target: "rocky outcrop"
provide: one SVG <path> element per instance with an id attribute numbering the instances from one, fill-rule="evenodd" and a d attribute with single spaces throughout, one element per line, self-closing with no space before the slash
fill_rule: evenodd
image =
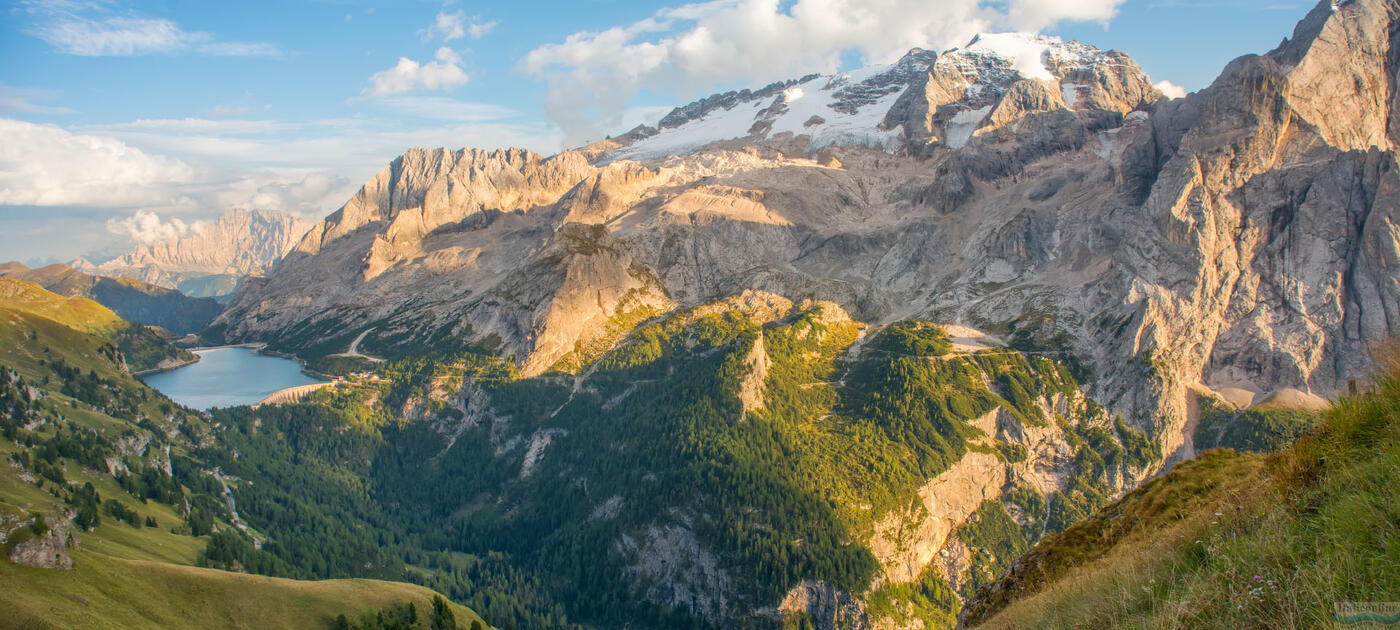
<path id="1" fill-rule="evenodd" d="M 13 545 L 9 557 L 10 561 L 20 565 L 35 568 L 71 570 L 73 565 L 71 553 L 79 548 L 80 541 L 78 533 L 69 531 L 67 521 L 50 526 L 44 534 L 31 536 Z M 22 533 L 30 533 L 27 527 Z"/>
<path id="2" fill-rule="evenodd" d="M 731 579 L 721 566 L 719 559 L 701 546 L 688 528 L 677 525 L 649 527 L 637 536 L 622 535 L 616 544 L 616 551 L 624 557 L 633 559 L 633 563 L 624 569 L 627 576 L 634 581 L 636 590 L 645 600 L 690 610 L 698 616 L 712 622 L 723 620 L 731 614 L 729 598 L 731 589 Z"/>
<path id="3" fill-rule="evenodd" d="M 771 366 L 771 362 L 765 349 L 763 336 L 761 331 L 744 361 L 746 373 L 740 384 L 739 397 L 744 415 L 761 408 L 764 404 L 765 383 Z"/>

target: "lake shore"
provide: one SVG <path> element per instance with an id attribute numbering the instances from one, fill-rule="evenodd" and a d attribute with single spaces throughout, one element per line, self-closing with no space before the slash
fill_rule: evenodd
<path id="1" fill-rule="evenodd" d="M 202 357 L 197 353 L 191 352 L 194 357 L 188 360 L 178 361 L 170 365 L 159 365 L 154 368 L 146 370 L 131 372 L 132 376 L 137 377 L 171 371 L 192 365 L 199 362 Z"/>

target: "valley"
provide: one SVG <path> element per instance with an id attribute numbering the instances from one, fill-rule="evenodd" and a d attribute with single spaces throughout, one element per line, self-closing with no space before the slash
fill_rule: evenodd
<path id="1" fill-rule="evenodd" d="M 804 76 L 697 99 L 629 132 L 547 155 L 519 148 L 411 148 L 387 162 L 335 210 L 314 223 L 280 211 L 233 208 L 211 223 L 169 222 L 163 238 L 140 237 L 134 250 L 100 264 L 0 265 L 0 585 L 15 612 L 0 627 L 85 627 L 884 630 L 1117 627 L 1320 627 L 1342 622 L 1342 604 L 1393 599 L 1400 515 L 1394 504 L 1400 317 L 1400 1 L 1322 1 L 1274 49 L 1233 60 L 1207 88 L 1169 96 L 1127 53 L 1035 33 L 981 33 L 948 50 L 912 49 L 888 63 Z"/>

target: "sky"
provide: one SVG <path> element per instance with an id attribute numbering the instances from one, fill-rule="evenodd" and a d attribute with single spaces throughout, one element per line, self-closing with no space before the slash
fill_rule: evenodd
<path id="1" fill-rule="evenodd" d="M 630 0 L 529 1 L 311 0 L 216 2 L 97 0 L 12 0 L 0 4 L 0 260 L 48 261 L 111 257 L 139 243 L 186 233 L 232 207 L 280 209 L 316 220 L 337 209 L 368 178 L 409 147 L 524 147 L 547 155 L 660 119 L 671 107 L 710 94 L 818 72 L 841 71 L 894 60 L 913 46 L 942 50 L 961 45 L 978 32 L 1030 31 L 1125 51 L 1169 91 L 1205 88 L 1231 58 L 1274 48 L 1314 4 L 1284 0 L 712 0 L 687 4 Z"/>

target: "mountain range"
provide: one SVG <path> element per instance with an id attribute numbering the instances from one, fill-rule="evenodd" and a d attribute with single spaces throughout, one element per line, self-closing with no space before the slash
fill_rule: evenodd
<path id="1" fill-rule="evenodd" d="M 1127 54 L 1033 34 L 983 34 L 950 51 L 911 50 L 895 63 L 711 95 L 619 136 L 547 157 L 520 149 L 412 149 L 387 164 L 345 204 L 296 238 L 285 224 L 285 256 L 206 255 L 194 242 L 140 249 L 114 268 L 249 274 L 200 336 L 207 343 L 258 343 L 341 378 L 295 404 L 184 411 L 125 375 L 121 351 L 86 336 L 60 365 L 47 357 L 61 335 L 33 309 L 0 321 L 0 332 L 20 341 L 0 356 L 25 368 L 0 382 L 24 422 L 7 422 L 17 468 L 49 492 L 67 527 L 97 495 L 61 480 L 64 466 L 124 452 L 107 471 L 142 511 L 179 524 L 160 538 L 203 566 L 306 579 L 361 577 L 416 582 L 472 607 L 488 625 L 552 628 L 836 628 L 1310 626 L 1332 623 L 1334 601 L 1377 601 L 1396 580 L 1393 486 L 1398 366 L 1376 349 L 1400 329 L 1400 1 L 1323 0 L 1275 50 L 1233 60 L 1210 86 L 1180 99 L 1164 96 Z M 78 410 L 104 410 L 93 441 L 61 423 Z M 4 279 L 39 305 L 61 304 L 38 287 Z M 41 517 L 3 508 L 4 523 L 37 528 Z M 224 238 L 266 218 L 246 212 L 228 222 Z M 54 388 L 70 371 L 82 387 Z M 132 450 L 125 435 L 153 436 Z"/>
<path id="2" fill-rule="evenodd" d="M 1129 488 L 1221 441 L 1215 413 L 1326 408 L 1329 400 L 1364 383 L 1374 369 L 1369 348 L 1397 332 L 1400 298 L 1394 71 L 1395 6 L 1382 0 L 1319 3 L 1276 50 L 1232 61 L 1211 86 L 1184 98 L 1166 99 L 1128 55 L 1040 36 L 990 33 L 943 54 L 915 49 L 893 64 L 714 95 L 674 110 L 658 124 L 548 158 L 519 149 L 413 149 L 387 165 L 341 208 L 313 227 L 269 275 L 247 281 L 205 335 L 224 342 L 259 342 L 314 362 L 356 347 L 389 360 L 442 356 L 430 371 L 404 374 L 404 386 L 359 399 L 363 410 L 430 424 L 443 441 L 434 462 L 473 457 L 518 471 L 485 483 L 425 474 L 423 485 L 462 483 L 451 495 L 475 529 L 476 549 L 505 545 L 549 571 L 550 540 L 591 540 L 611 573 L 571 573 L 572 597 L 620 592 L 718 625 L 776 611 L 823 618 L 825 627 L 876 622 L 880 592 L 917 584 L 926 598 L 965 597 L 1011 561 L 959 532 L 986 517 L 1040 532 L 1057 531 Z M 462 356 L 504 358 L 554 409 L 523 408 Z M 832 452 L 859 453 L 861 431 L 886 432 L 885 452 L 907 452 L 915 466 L 893 465 L 875 482 Z M 831 511 L 830 524 L 793 527 L 782 510 L 807 501 Z M 793 459 L 748 459 L 768 430 Z M 634 459 L 626 474 L 596 458 L 600 443 Z M 771 492 L 750 479 L 771 479 L 783 489 L 772 504 L 731 505 Z M 752 552 L 791 558 L 768 576 Z M 746 525 L 808 548 L 772 547 Z M 687 497 L 675 483 L 715 466 Z M 652 491 L 616 482 L 630 476 L 659 479 Z M 661 400 L 690 411 L 674 419 L 651 408 Z M 508 527 L 537 532 L 544 542 L 515 541 Z M 607 535 L 585 524 L 602 519 L 615 524 Z"/>
<path id="3" fill-rule="evenodd" d="M 231 295 L 245 276 L 265 274 L 305 233 L 311 222 L 280 211 L 235 208 L 226 212 L 213 222 L 196 229 L 192 233 L 160 242 L 139 244 L 128 253 L 100 264 L 93 264 L 83 259 L 74 260 L 70 266 L 85 273 L 113 277 L 125 276 L 161 287 L 176 289 L 191 297 L 222 297 Z"/>
<path id="4" fill-rule="evenodd" d="M 915 49 L 895 64 L 832 76 L 810 76 L 756 90 L 717 95 L 674 110 L 659 125 L 548 158 L 519 150 L 413 150 L 388 164 L 343 207 L 312 228 L 275 272 L 241 290 L 212 329 L 230 341 L 262 341 L 307 356 L 333 352 L 370 328 L 364 346 L 385 351 L 442 343 L 486 347 L 515 358 L 528 376 L 564 366 L 586 346 L 609 346 L 628 331 L 607 324 L 641 311 L 665 313 L 753 290 L 835 303 L 862 321 L 880 325 L 913 317 L 967 327 L 1025 350 L 1057 353 L 1095 375 L 1093 395 L 1156 436 L 1169 456 L 1189 457 L 1193 401 L 1199 391 L 1246 406 L 1280 397 L 1316 405 L 1370 373 L 1367 346 L 1396 332 L 1400 303 L 1390 161 L 1395 148 L 1387 60 L 1390 18 L 1382 3 L 1351 2 L 1336 10 L 1324 2 L 1274 52 L 1236 59 L 1210 87 L 1183 99 L 1165 99 L 1127 55 L 1036 36 L 990 34 L 943 55 Z"/>

